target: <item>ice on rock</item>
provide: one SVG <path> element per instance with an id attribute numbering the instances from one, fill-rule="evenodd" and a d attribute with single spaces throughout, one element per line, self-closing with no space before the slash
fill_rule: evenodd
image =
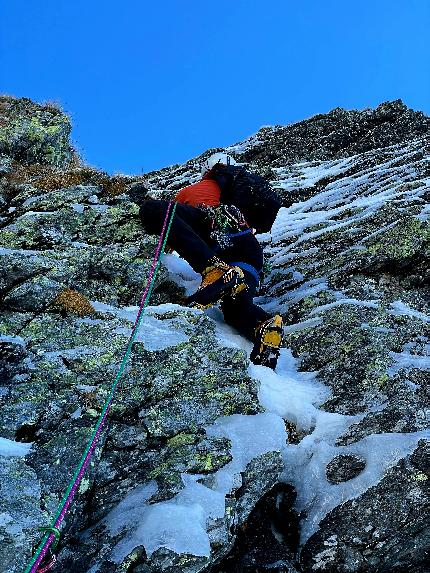
<path id="1" fill-rule="evenodd" d="M 286 435 L 284 423 L 281 417 L 275 414 L 266 412 L 261 414 L 245 416 L 239 414 L 222 418 L 213 425 L 205 429 L 209 436 L 220 437 L 224 436 L 230 439 L 232 443 L 231 452 L 233 458 L 231 462 L 216 472 L 214 481 L 216 490 L 224 495 L 237 485 L 237 478 L 251 460 L 267 452 L 274 451 L 283 451 L 286 444 Z"/>
<path id="2" fill-rule="evenodd" d="M 169 501 L 148 505 L 147 500 L 158 490 L 154 481 L 136 488 L 106 517 L 105 522 L 111 534 L 116 535 L 124 531 L 123 539 L 113 548 L 111 559 L 118 564 L 138 545 L 143 545 L 149 556 L 160 547 L 166 547 L 177 553 L 188 553 L 198 556 L 210 556 L 210 545 L 206 527 L 208 520 L 223 517 L 225 510 L 225 497 L 232 489 L 241 485 L 241 474 L 251 460 L 264 453 L 271 451 L 283 451 L 287 439 L 283 419 L 277 414 L 268 412 L 251 416 L 235 415 L 218 419 L 213 425 L 206 428 L 207 436 L 228 437 L 231 441 L 232 461 L 215 473 L 212 489 L 198 482 L 201 476 L 182 474 L 184 489 Z M 214 308 L 207 312 L 215 321 L 217 337 L 224 345 L 238 347 L 250 352 L 252 344 L 223 322 L 221 312 Z M 129 320 L 135 320 L 135 308 L 119 310 L 97 302 L 97 310 L 111 312 Z M 149 315 L 154 312 L 158 314 L 180 308 L 176 305 L 168 304 L 146 308 L 150 318 L 157 320 Z M 179 260 L 175 267 L 177 273 L 183 277 L 189 275 L 189 267 L 185 262 Z M 265 372 L 269 369 L 261 367 Z"/>
<path id="3" fill-rule="evenodd" d="M 19 345 L 20 346 L 25 346 L 25 341 L 22 337 L 18 336 L 15 336 L 0 334 L 0 342 L 10 343 Z"/>
<path id="4" fill-rule="evenodd" d="M 249 368 L 251 376 L 261 381 L 258 397 L 260 402 L 267 411 L 273 412 L 285 419 L 294 422 L 300 430 L 310 430 L 315 424 L 318 411 L 316 407 L 330 397 L 330 391 L 323 385 L 316 381 L 316 373 L 308 372 L 298 372 L 296 360 L 289 349 L 282 349 L 278 362 L 276 373 L 264 367 L 251 364 Z"/>
<path id="5" fill-rule="evenodd" d="M 306 188 L 314 186 L 320 180 L 328 177 L 332 177 L 340 174 L 346 171 L 355 161 L 355 157 L 345 159 L 332 161 L 323 161 L 316 164 L 311 162 L 297 163 L 294 166 L 285 168 L 273 168 L 277 174 L 279 179 L 281 180 L 277 187 L 287 190 L 289 189 Z"/>
<path id="6" fill-rule="evenodd" d="M 303 372 L 289 349 L 283 348 L 276 370 L 250 364 L 248 374 L 260 382 L 258 397 L 266 412 L 251 416 L 237 415 L 221 418 L 205 429 L 208 436 L 228 438 L 231 442 L 232 461 L 214 473 L 210 488 L 198 482 L 201 476 L 182 474 L 184 487 L 173 499 L 153 504 L 147 504 L 157 487 L 154 481 L 137 487 L 104 520 L 111 533 L 122 537 L 110 556 L 117 564 L 138 545 L 143 545 L 149 556 L 161 546 L 176 552 L 205 556 L 210 555 L 210 543 L 206 529 L 208 520 L 224 516 L 226 494 L 241 484 L 241 474 L 251 460 L 269 451 L 280 451 L 284 461 L 283 481 L 293 485 L 297 492 L 296 509 L 306 515 L 301 523 L 301 543 L 305 542 L 317 530 L 322 519 L 338 505 L 361 495 L 380 481 L 400 460 L 413 452 L 421 438 L 430 437 L 428 432 L 379 434 L 367 436 L 355 444 L 336 446 L 336 440 L 366 415 L 348 416 L 318 409 L 331 396 L 331 391 L 316 379 L 317 372 Z M 296 257 L 311 257 L 318 252 L 318 247 L 309 246 L 306 241 L 335 230 L 347 229 L 349 236 L 390 200 L 408 193 L 408 198 L 420 201 L 425 189 L 404 187 L 408 174 L 398 157 L 409 152 L 406 145 L 382 160 L 376 172 L 364 168 L 327 185 L 323 191 L 279 211 L 271 232 L 259 236 L 271 258 L 274 272 L 304 283 L 275 300 L 262 297 L 255 301 L 267 311 L 281 312 L 306 297 L 329 290 L 336 300 L 315 308 L 306 321 L 286 326 L 285 331 L 292 332 L 321 324 L 324 311 L 341 305 L 350 304 L 379 309 L 379 300 L 355 300 L 329 288 L 327 277 L 306 281 L 292 265 Z M 284 189 L 311 187 L 323 178 L 348 171 L 358 161 L 357 156 L 341 160 L 301 164 L 276 169 L 278 186 Z M 173 345 L 186 336 L 180 329 L 180 318 L 173 322 L 156 318 L 165 310 L 181 308 L 174 304 L 147 308 L 139 338 L 149 348 L 158 348 L 157 344 Z M 336 485 L 326 479 L 326 467 L 337 455 L 354 454 L 366 461 L 366 467 L 354 478 Z M 162 262 L 175 282 L 184 287 L 188 296 L 196 290 L 201 279 L 186 262 L 173 254 L 163 256 Z M 224 323 L 221 311 L 215 307 L 205 312 L 214 321 L 216 336 L 220 344 L 242 350 L 249 355 L 253 344 Z M 428 367 L 428 357 L 411 354 L 406 346 L 400 354 L 390 353 L 394 361 L 389 371 L 392 376 L 401 368 Z M 389 312 L 394 315 L 405 315 L 428 323 L 430 317 L 409 307 L 400 301 L 394 301 Z M 134 323 L 138 308 L 117 309 L 96 302 L 95 308 Z M 292 421 L 298 429 L 309 433 L 297 444 L 287 444 L 284 420 Z M 374 234 L 358 240 L 345 251 L 361 249 Z M 232 149 L 245 149 L 254 142 L 257 135 Z M 151 330 L 157 333 L 154 340 L 146 333 Z M 424 219 L 428 212 L 424 209 L 419 216 Z M 392 222 L 383 231 L 397 224 Z"/>
<path id="7" fill-rule="evenodd" d="M 167 268 L 170 277 L 179 285 L 184 287 L 186 292 L 186 296 L 189 296 L 196 291 L 201 281 L 201 275 L 195 272 L 187 262 L 172 254 L 164 254 L 162 260 L 163 265 Z"/>
<path id="8" fill-rule="evenodd" d="M 156 482 L 153 481 L 147 484 L 138 486 L 128 494 L 124 500 L 115 508 L 111 512 L 108 516 L 106 522 L 111 533 L 114 535 L 118 534 L 121 530 L 127 526 L 138 524 L 141 516 L 141 512 L 140 507 L 153 495 L 157 492 L 157 487 Z"/>
<path id="9" fill-rule="evenodd" d="M 218 342 L 223 346 L 241 349 L 249 354 L 252 349 L 252 343 L 239 334 L 236 330 L 225 323 L 223 317 L 221 310 L 216 307 L 213 307 L 205 311 L 205 314 L 215 321 L 215 331 Z"/>
<path id="10" fill-rule="evenodd" d="M 248 137 L 242 142 L 228 147 L 224 150 L 228 153 L 234 153 L 239 154 L 245 152 L 247 149 L 256 145 L 261 141 L 264 141 L 264 135 L 262 139 L 262 137 L 259 131 L 258 132 Z M 272 126 L 261 126 L 260 129 L 264 128 L 268 130 L 275 130 L 276 128 Z M 243 164 L 237 163 L 238 166 Z"/>
<path id="11" fill-rule="evenodd" d="M 142 533 L 141 541 L 145 547 L 147 554 L 151 555 L 158 547 L 165 547 L 177 553 L 188 553 L 198 556 L 209 556 L 210 552 L 209 540 L 205 528 L 205 515 L 201 506 L 197 503 L 182 505 L 174 503 L 165 503 L 150 506 L 136 533 Z"/>
<path id="12" fill-rule="evenodd" d="M 283 449 L 284 469 L 281 480 L 294 486 L 297 492 L 296 507 L 297 511 L 304 511 L 306 516 L 301 523 L 301 545 L 318 529 L 321 520 L 338 505 L 348 500 L 358 497 L 381 480 L 387 470 L 397 464 L 399 460 L 413 452 L 420 438 L 430 437 L 430 432 L 426 431 L 409 434 L 381 434 L 371 435 L 354 444 L 347 446 L 335 446 L 336 441 L 351 425 L 360 421 L 365 414 L 350 416 L 318 410 L 318 406 L 330 397 L 330 392 L 324 385 L 317 381 L 315 372 L 303 372 L 298 370 L 298 362 L 292 355 L 290 349 L 282 349 L 275 373 L 261 366 L 250 365 L 250 375 L 260 380 L 259 400 L 266 410 L 273 412 L 285 419 L 293 421 L 299 428 L 311 432 L 301 440 L 299 444 L 289 444 Z M 325 469 L 332 459 L 339 454 L 356 454 L 366 461 L 366 468 L 352 480 L 338 484 L 331 484 L 326 478 Z"/>
<path id="13" fill-rule="evenodd" d="M 398 316 L 407 316 L 419 319 L 427 323 L 430 322 L 430 317 L 424 313 L 423 313 L 411 308 L 407 305 L 399 300 L 391 303 L 392 311 L 388 311 L 393 315 Z"/>
<path id="14" fill-rule="evenodd" d="M 225 507 L 225 500 L 223 492 L 218 492 L 205 486 L 197 481 L 201 476 L 190 475 L 186 474 L 181 474 L 181 475 L 185 488 L 177 495 L 176 499 L 177 503 L 187 505 L 197 503 L 202 509 L 204 514 L 213 518 L 219 518 L 224 515 Z"/>
<path id="15" fill-rule="evenodd" d="M 177 318 L 174 322 L 172 319 L 162 320 L 150 315 L 155 310 L 158 315 L 171 310 L 182 309 L 179 305 L 168 304 L 155 307 L 147 307 L 141 321 L 140 327 L 134 341 L 143 343 L 146 350 L 153 351 L 165 349 L 188 341 L 189 337 L 179 328 L 181 321 L 186 322 L 186 319 Z M 90 301 L 96 311 L 112 314 L 130 323 L 130 328 L 124 327 L 117 327 L 113 332 L 127 336 L 131 335 L 131 328 L 135 321 L 139 311 L 139 307 L 135 306 L 120 308 L 96 301 Z"/>
<path id="16" fill-rule="evenodd" d="M 351 425 L 360 421 L 364 415 L 350 416 L 322 411 L 318 407 L 330 397 L 331 391 L 316 379 L 316 372 L 299 372 L 299 361 L 293 357 L 289 349 L 283 348 L 275 372 L 267 368 L 250 364 L 249 373 L 254 378 L 260 380 L 259 399 L 266 411 L 276 414 L 278 419 L 292 420 L 299 429 L 311 432 L 297 445 L 287 445 L 281 449 L 284 456 L 285 470 L 281 479 L 297 488 L 298 495 L 296 506 L 299 511 L 304 510 L 307 515 L 302 522 L 301 539 L 302 544 L 315 532 L 324 516 L 341 503 L 360 495 L 380 481 L 387 470 L 415 449 L 418 441 L 425 433 L 374 435 L 370 436 L 353 445 L 338 447 L 334 445 L 338 437 L 345 432 Z M 325 468 L 335 456 L 347 453 L 359 455 L 366 461 L 366 468 L 356 478 L 340 484 L 332 484 L 326 479 Z M 224 323 L 220 310 L 212 308 L 206 313 L 215 321 L 217 337 L 220 343 L 240 348 L 250 353 L 252 344 L 238 335 L 236 331 Z M 235 485 L 234 476 L 238 474 L 232 470 L 244 451 L 240 454 L 234 450 L 234 431 L 223 433 L 218 429 L 216 435 L 227 435 L 233 442 L 233 461 L 217 472 L 215 486 L 220 492 Z M 288 293 L 289 298 L 298 299 L 328 287 L 324 279 L 311 281 Z M 339 293 L 334 293 L 339 299 L 334 303 L 318 308 L 319 312 L 340 304 L 355 304 L 373 308 L 378 308 L 377 302 L 346 299 Z M 322 319 L 314 318 L 291 326 L 286 329 L 295 330 L 312 326 L 314 321 L 320 323 Z M 247 430 L 242 418 L 237 429 Z M 275 421 L 267 428 L 271 433 L 276 426 Z"/>
<path id="17" fill-rule="evenodd" d="M 96 564 L 90 568 L 86 573 L 98 573 L 100 569 L 100 565 L 98 564 Z"/>
<path id="18" fill-rule="evenodd" d="M 398 164 L 398 154 L 394 158 L 389 157 L 379 165 L 376 173 L 363 170 L 360 175 L 346 176 L 327 185 L 324 190 L 303 201 L 299 201 L 287 208 L 281 208 L 270 233 L 274 242 L 286 241 L 287 245 L 268 247 L 267 252 L 278 251 L 278 257 L 284 257 L 295 251 L 296 247 L 306 241 L 337 229 L 348 227 L 349 234 L 388 201 L 392 199 L 397 199 L 407 192 L 409 200 L 413 196 L 419 199 L 425 193 L 425 187 L 418 187 L 413 190 L 401 188 L 408 175 L 407 167 Z M 354 164 L 358 158 L 352 157 L 345 160 L 324 162 L 316 166 L 311 163 L 299 164 L 289 167 L 276 169 L 278 177 L 276 186 L 285 189 L 311 186 L 328 174 L 340 173 Z M 324 227 L 316 231 L 306 232 L 307 228 L 324 223 Z M 408 148 L 398 149 L 398 153 L 407 155 Z M 420 218 L 425 220 L 427 213 L 424 209 Z M 276 266 L 276 252 L 273 261 Z M 387 178 L 387 170 L 392 174 Z"/>
<path id="19" fill-rule="evenodd" d="M 368 301 L 350 298 L 343 298 L 345 299 L 338 300 L 332 303 L 327 304 L 319 306 L 315 308 L 310 311 L 310 316 L 320 313 L 335 307 L 340 306 L 344 304 L 364 307 L 369 308 L 373 308 L 378 309 L 378 304 L 374 301 Z"/>
<path id="20" fill-rule="evenodd" d="M 0 438 L 0 456 L 9 457 L 22 457 L 26 456 L 29 452 L 31 448 L 32 444 L 30 443 L 25 443 L 17 442 L 1 437 Z"/>
<path id="21" fill-rule="evenodd" d="M 284 332 L 294 332 L 307 328 L 313 327 L 323 323 L 323 319 L 321 318 L 313 318 L 304 321 L 285 326 L 284 328 Z"/>
<path id="22" fill-rule="evenodd" d="M 287 311 L 289 306 L 298 302 L 309 296 L 328 290 L 327 279 L 323 278 L 308 281 L 295 289 L 288 290 L 281 298 L 270 300 L 265 299 L 261 300 L 256 298 L 256 302 L 268 312 L 276 312 L 281 313 Z"/>
<path id="23" fill-rule="evenodd" d="M 319 247 L 313 247 L 308 249 L 300 250 L 300 252 L 291 252 L 285 253 L 284 249 L 278 249 L 274 246 L 272 249 L 272 257 L 273 265 L 276 267 L 283 265 L 289 261 L 296 259 L 299 257 L 306 257 L 312 255 L 314 255 L 319 252 Z M 284 273 L 288 270 L 293 271 L 294 266 L 289 269 L 278 269 L 277 267 L 275 272 L 279 272 Z M 296 273 L 301 275 L 301 273 Z"/>
<path id="24" fill-rule="evenodd" d="M 182 332 L 173 330 L 170 324 L 166 324 L 167 321 L 161 321 L 155 318 L 148 316 L 144 316 L 141 323 L 139 332 L 133 341 L 138 342 L 143 342 L 145 349 L 150 351 L 163 350 L 169 347 L 176 346 L 181 343 L 189 341 L 189 337 Z M 123 334 L 126 336 L 130 334 L 130 329 L 119 327 L 113 331 L 117 334 Z"/>
<path id="25" fill-rule="evenodd" d="M 372 434 L 351 445 L 335 447 L 333 443 L 336 432 L 329 438 L 324 430 L 319 439 L 310 435 L 297 445 L 290 445 L 286 448 L 285 459 L 285 471 L 281 479 L 295 487 L 298 493 L 295 505 L 297 512 L 305 511 L 306 517 L 302 522 L 301 537 L 302 546 L 318 528 L 321 520 L 338 505 L 359 496 L 372 487 L 378 484 L 388 470 L 394 466 L 403 458 L 412 453 L 417 446 L 419 439 L 430 438 L 430 431 L 411 433 Z M 325 468 L 332 459 L 339 454 L 355 454 L 366 460 L 366 467 L 359 475 L 352 479 L 338 484 L 332 484 L 326 479 Z M 329 418 L 335 414 L 325 413 Z"/>
<path id="26" fill-rule="evenodd" d="M 214 474 L 214 487 L 210 488 L 196 481 L 203 476 L 182 474 L 184 489 L 169 501 L 148 505 L 147 501 L 158 490 L 154 481 L 134 489 L 105 519 L 105 524 L 113 536 L 125 530 L 125 535 L 112 551 L 111 559 L 118 564 L 138 545 L 143 545 L 148 556 L 162 546 L 178 553 L 188 553 L 198 556 L 210 556 L 210 546 L 206 525 L 209 519 L 223 517 L 225 510 L 225 496 L 232 488 L 241 486 L 241 473 L 252 459 L 266 452 L 273 451 L 282 451 L 285 447 L 285 427 L 281 417 L 268 413 L 263 413 L 251 416 L 235 415 L 221 418 L 206 429 L 208 436 L 227 436 L 232 442 L 232 461 Z"/>
<path id="27" fill-rule="evenodd" d="M 430 356 L 422 356 L 409 353 L 404 351 L 400 353 L 390 352 L 389 355 L 393 359 L 393 363 L 387 370 L 387 374 L 391 377 L 398 373 L 402 369 L 409 370 L 413 368 L 424 370 L 430 370 Z"/>
<path id="28" fill-rule="evenodd" d="M 423 207 L 421 211 L 416 217 L 419 220 L 423 222 L 424 222 L 428 221 L 429 217 L 430 209 L 430 205 L 428 204 L 424 206 Z"/>

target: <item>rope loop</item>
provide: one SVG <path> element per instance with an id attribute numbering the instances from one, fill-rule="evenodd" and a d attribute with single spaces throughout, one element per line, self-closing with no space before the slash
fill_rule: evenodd
<path id="1" fill-rule="evenodd" d="M 51 526 L 45 526 L 43 527 L 39 527 L 38 530 L 42 532 L 48 532 L 54 534 L 55 538 L 55 539 L 51 544 L 51 549 L 54 550 L 58 544 L 60 537 L 61 534 L 59 529 L 55 527 Z"/>
<path id="2" fill-rule="evenodd" d="M 52 569 L 55 564 L 56 564 L 57 560 L 56 556 L 54 555 L 53 554 L 49 562 L 44 566 L 38 569 L 37 569 L 36 573 L 45 573 Z"/>

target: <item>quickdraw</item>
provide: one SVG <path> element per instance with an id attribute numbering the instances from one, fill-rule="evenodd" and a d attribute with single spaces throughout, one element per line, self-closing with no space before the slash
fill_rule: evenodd
<path id="1" fill-rule="evenodd" d="M 55 564 L 56 564 L 57 560 L 56 555 L 52 555 L 51 559 L 50 560 L 46 565 L 42 567 L 37 570 L 37 573 L 45 573 L 52 569 Z"/>

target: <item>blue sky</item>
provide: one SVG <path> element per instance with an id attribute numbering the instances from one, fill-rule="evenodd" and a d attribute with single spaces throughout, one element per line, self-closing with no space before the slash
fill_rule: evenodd
<path id="1" fill-rule="evenodd" d="M 410 107 L 430 114 L 430 71 L 428 39 L 430 24 L 430 2 L 426 0 L 220 0 L 208 2 L 201 0 L 173 1 L 115 0 L 27 0 L 23 2 L 0 0 L 0 93 L 29 97 L 39 102 L 55 100 L 71 115 L 74 127 L 72 137 L 87 162 L 106 171 L 138 174 L 184 161 L 210 148 L 230 145 L 254 133 L 263 125 L 283 125 L 340 107 L 355 109 L 375 107 L 381 102 L 401 98 Z"/>

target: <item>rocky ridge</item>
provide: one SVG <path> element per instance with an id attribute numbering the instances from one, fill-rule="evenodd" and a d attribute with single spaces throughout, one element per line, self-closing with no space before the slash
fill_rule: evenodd
<path id="1" fill-rule="evenodd" d="M 59 571 L 154 573 L 160 571 L 387 571 L 424 573 L 428 546 L 428 354 L 428 262 L 429 118 L 396 101 L 363 112 L 338 110 L 290 126 L 266 128 L 228 150 L 267 178 L 286 202 L 270 234 L 260 236 L 271 266 L 258 303 L 285 316 L 287 345 L 276 375 L 248 364 L 249 346 L 223 327 L 217 313 L 205 314 L 180 306 L 184 286 L 196 277 L 167 256 L 126 371 L 126 381 L 94 460 L 67 517 L 58 552 Z M 142 289 L 157 240 L 142 233 L 136 209 L 125 192 L 140 177 L 110 176 L 79 164 L 68 139 L 71 126 L 62 112 L 24 100 L 0 97 L 0 258 L 1 262 L 0 399 L 0 482 L 3 504 L 0 514 L 1 565 L 5 571 L 21 572 L 38 537 L 37 527 L 49 524 L 88 439 L 121 359 Z M 197 178 L 203 157 L 146 175 L 153 197 L 167 197 Z M 176 527 L 148 533 L 149 525 L 164 523 L 167 514 Z M 250 447 L 245 433 L 261 437 Z"/>

